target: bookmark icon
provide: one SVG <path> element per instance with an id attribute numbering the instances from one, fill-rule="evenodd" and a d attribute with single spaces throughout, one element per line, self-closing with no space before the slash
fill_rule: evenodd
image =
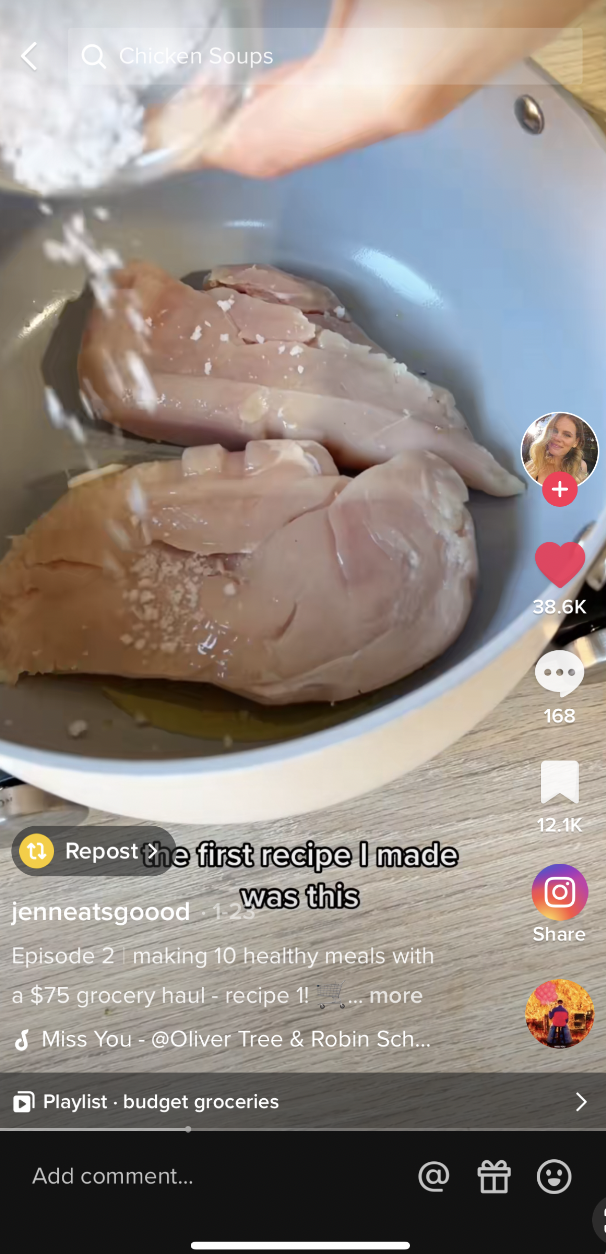
<path id="1" fill-rule="evenodd" d="M 563 796 L 575 804 L 579 802 L 579 765 L 577 761 L 548 760 L 541 763 L 541 804 L 545 803 L 559 795 Z"/>

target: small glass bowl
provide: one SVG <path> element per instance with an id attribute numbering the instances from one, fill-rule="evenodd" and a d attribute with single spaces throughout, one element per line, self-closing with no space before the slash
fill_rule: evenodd
<path id="1" fill-rule="evenodd" d="M 250 86 L 253 70 L 249 62 L 253 32 L 261 36 L 260 0 L 217 0 L 216 7 L 203 13 L 207 24 L 200 31 L 193 53 L 191 66 L 183 66 L 178 85 L 169 75 L 156 78 L 152 85 L 137 90 L 136 97 L 144 112 L 143 126 L 145 146 L 141 153 L 116 170 L 109 181 L 89 187 L 81 184 L 37 191 L 18 181 L 9 165 L 0 158 L 0 189 L 50 199 L 69 197 L 87 198 L 102 193 L 126 190 L 201 163 L 205 154 L 245 99 Z M 227 59 L 209 55 L 218 47 L 229 55 Z M 90 90 L 103 91 L 103 82 L 100 78 Z M 141 27 L 141 42 L 145 40 L 145 28 Z"/>

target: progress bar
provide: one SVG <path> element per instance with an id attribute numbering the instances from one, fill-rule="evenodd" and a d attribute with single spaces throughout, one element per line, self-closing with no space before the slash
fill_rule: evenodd
<path id="1" fill-rule="evenodd" d="M 410 1244 L 405 1241 L 390 1242 L 372 1241 L 340 1241 L 336 1242 L 324 1241 L 319 1242 L 311 1241 L 290 1241 L 278 1242 L 256 1241 L 225 1241 L 219 1242 L 205 1241 L 191 1242 L 192 1250 L 247 1251 L 261 1250 L 266 1251 L 290 1250 L 313 1251 L 317 1250 L 340 1251 L 389 1251 L 410 1250 Z"/>

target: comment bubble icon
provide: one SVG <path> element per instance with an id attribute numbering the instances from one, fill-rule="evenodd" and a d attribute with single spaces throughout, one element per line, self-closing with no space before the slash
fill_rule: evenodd
<path id="1" fill-rule="evenodd" d="M 552 650 L 541 657 L 535 667 L 535 676 L 540 685 L 546 690 L 558 693 L 560 697 L 565 697 L 571 694 L 580 684 L 584 677 L 584 666 L 580 659 L 574 654 L 566 650 Z"/>

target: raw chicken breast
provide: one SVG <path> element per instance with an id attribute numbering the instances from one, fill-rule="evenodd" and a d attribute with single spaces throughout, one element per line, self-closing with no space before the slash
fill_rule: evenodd
<path id="1" fill-rule="evenodd" d="M 453 469 L 429 452 L 406 453 L 351 480 L 340 476 L 329 454 L 317 444 L 285 440 L 248 443 L 244 452 L 229 453 L 217 446 L 189 449 L 178 459 L 80 476 L 64 497 L 20 538 L 0 564 L 0 677 L 13 684 L 21 673 L 65 672 L 205 681 L 266 703 L 336 701 L 379 688 L 412 672 L 443 652 L 459 634 L 470 611 L 476 574 L 476 550 L 465 485 Z"/>
<path id="2" fill-rule="evenodd" d="M 294 276 L 273 267 L 252 265 L 238 265 L 230 267 L 218 267 L 212 270 L 207 277 L 205 285 L 207 288 L 222 287 L 230 287 L 254 297 L 259 297 L 270 302 L 292 306 L 304 312 L 322 314 L 334 312 L 339 305 L 338 299 L 330 289 L 314 281 Z"/>
<path id="3" fill-rule="evenodd" d="M 468 486 L 502 497 L 523 491 L 521 482 L 502 468 L 487 450 L 475 443 L 450 393 L 419 378 L 377 349 L 353 323 L 330 290 L 272 269 L 236 267 L 213 271 L 207 278 L 207 290 L 196 291 L 153 266 L 139 261 L 117 275 L 118 290 L 113 314 L 109 319 L 100 308 L 94 308 L 85 330 L 78 365 L 81 387 L 98 415 L 138 435 L 188 446 L 218 442 L 230 449 L 243 448 L 249 440 L 272 438 L 312 439 L 325 445 L 342 469 L 361 469 L 384 462 L 406 450 L 427 450 L 439 455 L 457 470 Z"/>

